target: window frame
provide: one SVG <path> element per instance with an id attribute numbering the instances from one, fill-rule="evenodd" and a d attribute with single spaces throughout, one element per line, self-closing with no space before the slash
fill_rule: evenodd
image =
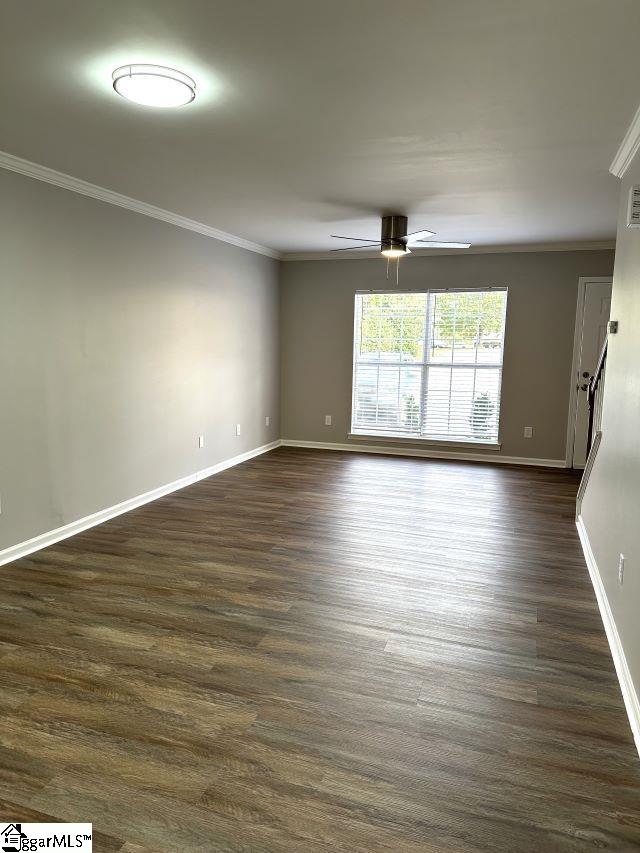
<path id="1" fill-rule="evenodd" d="M 349 438 L 358 439 L 369 438 L 385 438 L 397 442 L 433 444 L 441 446 L 473 446 L 499 450 L 501 445 L 502 390 L 509 290 L 508 286 L 497 285 L 493 286 L 459 287 L 450 288 L 378 289 L 359 289 L 354 292 L 353 309 L 353 339 L 351 373 L 351 405 Z M 425 331 L 423 341 L 423 359 L 419 362 L 385 362 L 385 366 L 409 367 L 413 366 L 421 368 L 421 413 L 423 413 L 427 390 L 429 366 L 449 367 L 453 370 L 458 368 L 487 369 L 498 370 L 498 405 L 497 438 L 484 441 L 456 436 L 434 437 L 430 435 L 401 432 L 394 433 L 389 430 L 380 430 L 375 427 L 359 428 L 354 424 L 354 415 L 356 408 L 356 371 L 359 342 L 359 329 L 361 314 L 356 309 L 359 297 L 370 295 L 414 295 L 423 293 L 427 298 L 427 307 L 425 313 Z M 470 292 L 505 292 L 501 345 L 501 359 L 499 364 L 451 363 L 438 364 L 427 360 L 429 330 L 431 329 L 430 316 L 431 295 L 441 293 L 467 293 Z"/>

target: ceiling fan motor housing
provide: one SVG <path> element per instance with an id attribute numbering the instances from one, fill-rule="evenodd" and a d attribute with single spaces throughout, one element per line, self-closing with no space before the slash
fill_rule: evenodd
<path id="1" fill-rule="evenodd" d="M 407 253 L 407 236 L 408 220 L 407 216 L 399 215 L 387 215 L 382 218 L 381 235 L 381 251 L 393 249 L 401 250 Z"/>

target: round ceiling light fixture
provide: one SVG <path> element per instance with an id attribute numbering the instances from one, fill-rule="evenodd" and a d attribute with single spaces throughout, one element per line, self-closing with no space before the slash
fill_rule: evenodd
<path id="1" fill-rule="evenodd" d="M 195 81 L 190 77 L 182 72 L 168 67 L 146 64 L 128 64 L 114 70 L 112 76 L 114 89 L 118 94 L 135 103 L 147 106 L 165 108 L 183 106 L 194 100 L 196 87 Z"/>

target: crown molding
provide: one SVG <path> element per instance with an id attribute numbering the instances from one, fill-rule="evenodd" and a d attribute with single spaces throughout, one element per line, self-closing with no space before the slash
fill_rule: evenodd
<path id="1" fill-rule="evenodd" d="M 640 107 L 639 107 L 610 166 L 609 171 L 618 178 L 622 178 L 633 160 L 635 156 L 640 148 Z"/>
<path id="2" fill-rule="evenodd" d="M 379 251 L 358 251 L 338 253 L 328 251 L 283 253 L 156 206 L 5 152 L 0 150 L 0 168 L 10 171 L 147 216 L 274 259 L 288 261 L 363 259 L 380 258 Z M 476 246 L 466 250 L 454 249 L 412 249 L 412 255 L 416 257 L 469 254 L 591 250 L 607 250 L 615 248 L 615 240 L 595 241 L 493 245 Z M 609 171 L 621 178 L 640 147 L 640 108 L 628 131 Z"/>
<path id="3" fill-rule="evenodd" d="M 616 244 L 614 239 L 597 241 L 575 241 L 548 243 L 510 244 L 475 246 L 468 249 L 411 249 L 411 257 L 426 257 L 450 255 L 500 254 L 534 252 L 596 251 L 609 250 L 614 250 Z M 280 258 L 284 261 L 335 260 L 380 259 L 380 251 L 345 250 L 341 253 L 327 251 L 319 252 L 284 253 Z"/>
<path id="4" fill-rule="evenodd" d="M 243 238 L 217 229 L 200 222 L 187 218 L 175 213 L 91 183 L 45 166 L 29 161 L 6 152 L 0 151 L 0 168 L 27 176 L 97 200 L 136 212 L 203 235 L 210 238 L 233 245 L 246 250 L 279 260 L 282 256 L 279 252 Z"/>

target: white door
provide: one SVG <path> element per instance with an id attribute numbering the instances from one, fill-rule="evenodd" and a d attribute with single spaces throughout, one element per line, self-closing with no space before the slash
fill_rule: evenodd
<path id="1" fill-rule="evenodd" d="M 575 379 L 577 389 L 574 422 L 573 468 L 583 468 L 586 462 L 589 413 L 588 402 L 588 384 L 597 366 L 598 359 L 607 334 L 607 324 L 610 315 L 612 284 L 609 280 L 586 281 L 584 285 L 582 309 L 578 308 L 577 367 Z"/>

